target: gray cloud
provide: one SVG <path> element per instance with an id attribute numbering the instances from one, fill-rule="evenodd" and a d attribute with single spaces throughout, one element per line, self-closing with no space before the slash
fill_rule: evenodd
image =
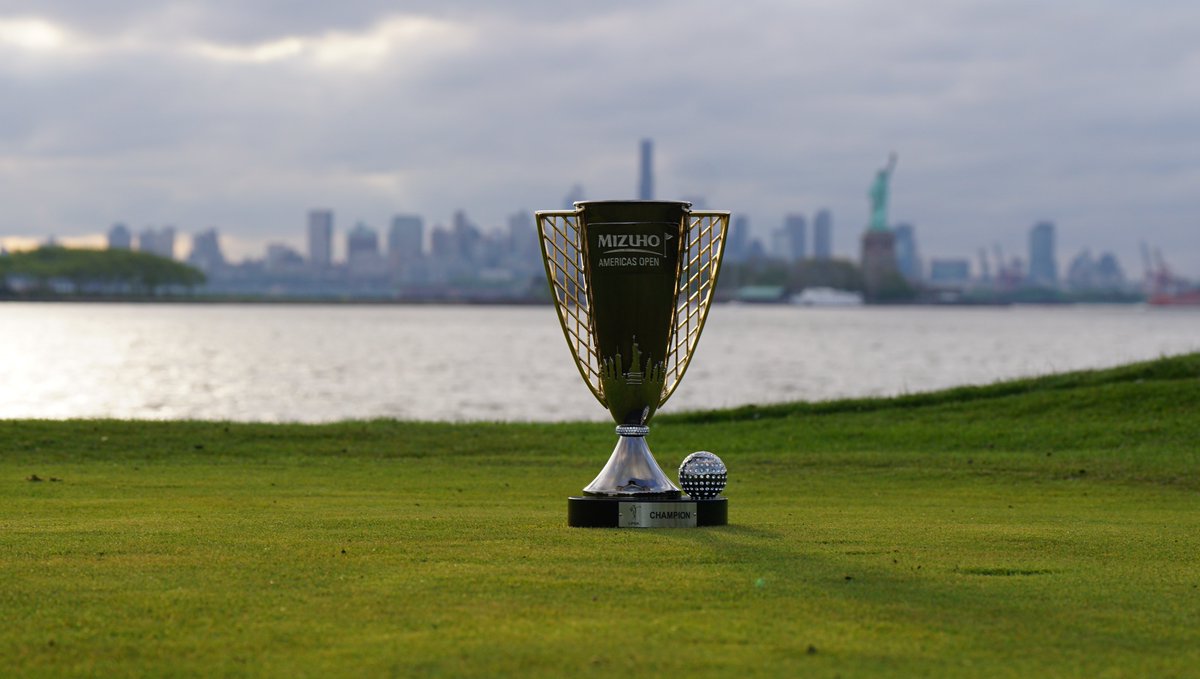
<path id="1" fill-rule="evenodd" d="M 1115 250 L 1135 273 L 1138 240 L 1161 245 L 1177 268 L 1200 273 L 1195 194 L 1200 166 L 1200 50 L 1194 45 L 1200 10 L 1180 2 L 924 2 L 729 3 L 673 1 L 597 5 L 526 2 L 499 10 L 491 3 L 349 3 L 307 8 L 284 2 L 103 3 L 56 1 L 29 12 L 0 2 L 0 92 L 17 106 L 0 106 L 0 235 L 95 234 L 112 221 L 176 224 L 186 231 L 213 225 L 255 247 L 261 240 L 298 237 L 307 207 L 331 205 L 343 226 L 360 217 L 378 225 L 394 211 L 419 211 L 435 223 L 461 207 L 488 226 L 519 208 L 556 207 L 570 185 L 579 181 L 591 197 L 625 197 L 634 191 L 636 142 L 645 135 L 656 139 L 661 195 L 706 195 L 710 205 L 747 213 L 760 233 L 778 225 L 785 212 L 833 208 L 840 250 L 849 254 L 866 215 L 865 187 L 890 150 L 900 152 L 892 217 L 915 223 L 926 255 L 968 255 L 997 241 L 1013 252 L 1023 251 L 1026 231 L 1037 218 L 1057 220 L 1064 259 L 1083 247 Z M 20 45 L 15 21 L 41 20 L 66 36 L 58 47 Z"/>

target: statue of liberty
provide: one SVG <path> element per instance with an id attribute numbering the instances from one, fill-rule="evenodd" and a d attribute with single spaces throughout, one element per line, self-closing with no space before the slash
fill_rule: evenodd
<path id="1" fill-rule="evenodd" d="M 871 216 L 869 226 L 870 231 L 888 231 L 887 211 L 889 196 L 889 182 L 897 161 L 897 156 L 894 152 L 889 155 L 888 164 L 879 170 L 868 194 L 871 202 Z"/>

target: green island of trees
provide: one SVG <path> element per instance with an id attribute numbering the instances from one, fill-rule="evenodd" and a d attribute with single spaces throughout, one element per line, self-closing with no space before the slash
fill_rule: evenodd
<path id="1" fill-rule="evenodd" d="M 58 246 L 44 246 L 35 250 L 0 255 L 0 297 L 105 296 L 154 296 L 163 293 L 189 292 L 206 281 L 204 274 L 191 266 L 152 254 L 121 249 L 101 250 L 69 248 Z"/>
<path id="2" fill-rule="evenodd" d="M 778 288 L 780 300 L 807 288 L 824 287 L 866 294 L 869 301 L 883 303 L 908 302 L 916 299 L 919 292 L 897 272 L 892 272 L 885 277 L 879 289 L 868 295 L 861 269 L 853 262 L 842 259 L 810 259 L 794 262 L 786 262 L 778 259 L 761 258 L 740 262 L 724 263 L 719 285 L 726 297 L 736 294 L 736 290 L 744 286 L 760 286 Z"/>

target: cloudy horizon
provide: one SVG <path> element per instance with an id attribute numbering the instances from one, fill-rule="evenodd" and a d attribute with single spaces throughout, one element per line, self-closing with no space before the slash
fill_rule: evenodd
<path id="1" fill-rule="evenodd" d="M 277 0 L 253 3 L 48 0 L 29 6 L 0 2 L 0 201 L 0 239 L 11 244 L 56 237 L 65 242 L 92 242 L 117 221 L 138 228 L 171 224 L 185 235 L 215 226 L 233 255 L 259 254 L 268 240 L 303 245 L 304 216 L 311 207 L 333 208 L 342 233 L 360 219 L 381 230 L 394 213 L 421 213 L 428 226 L 448 223 L 459 208 L 486 229 L 498 227 L 515 211 L 558 208 L 574 183 L 590 198 L 626 198 L 635 194 L 638 141 L 654 138 L 658 198 L 704 197 L 708 206 L 746 215 L 760 238 L 779 227 L 786 213 L 833 210 L 837 253 L 852 257 L 867 216 L 867 187 L 892 150 L 899 155 L 890 219 L 915 225 L 922 257 L 968 257 L 996 245 L 1024 258 L 1029 227 L 1042 219 L 1057 224 L 1060 263 L 1084 249 L 1115 251 L 1130 278 L 1140 276 L 1139 243 L 1162 249 L 1174 270 L 1200 275 L 1200 96 L 1200 6 L 1169 0 L 1133 4 L 1104 0 L 1060 3 L 926 0 L 899 5 L 878 0 L 722 3 L 669 0 L 571 5 L 533 0 L 496 7 L 484 2 L 349 2 L 327 7 L 300 7 Z"/>

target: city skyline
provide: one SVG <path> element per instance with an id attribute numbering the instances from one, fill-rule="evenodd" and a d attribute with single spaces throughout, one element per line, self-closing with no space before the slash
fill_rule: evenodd
<path id="1" fill-rule="evenodd" d="M 324 261 L 344 263 L 348 260 L 348 240 L 336 238 L 335 210 L 330 208 L 309 209 L 305 214 L 309 230 L 305 233 L 285 232 L 275 237 L 248 242 L 215 226 L 183 230 L 173 223 L 147 224 L 140 228 L 118 219 L 107 230 L 74 238 L 60 238 L 52 234 L 41 239 L 22 236 L 5 238 L 0 232 L 0 247 L 27 249 L 49 242 L 95 248 L 111 247 L 113 228 L 127 229 L 130 240 L 139 242 L 144 235 L 150 244 L 146 250 L 181 260 L 187 259 L 192 249 L 191 238 L 215 238 L 227 261 L 269 261 L 271 248 L 285 247 L 309 257 L 312 251 L 314 218 L 320 219 L 329 250 L 320 254 Z M 790 210 L 781 215 L 777 224 L 755 224 L 744 214 L 738 214 L 747 230 L 747 245 L 756 240 L 766 256 L 796 261 L 807 257 L 857 259 L 857 239 L 866 228 L 857 231 L 832 228 L 832 211 L 826 207 L 814 207 L 810 211 Z M 950 252 L 936 244 L 924 270 L 915 272 L 900 257 L 900 265 L 907 277 L 916 280 L 930 276 L 928 263 L 933 261 L 968 260 L 971 278 L 988 279 L 992 272 L 979 260 L 981 251 L 1000 259 L 1008 249 L 1000 244 L 1013 239 L 1007 237 L 988 243 L 978 243 L 973 252 Z M 1095 249 L 1110 254 L 1124 250 L 1120 248 L 1098 248 L 1086 242 L 1062 246 L 1057 240 L 1056 221 L 1040 217 L 1033 222 L 1034 228 L 1049 225 L 1055 232 L 1055 245 L 1038 266 L 1064 272 L 1075 259 Z M 637 199 L 652 199 L 656 174 L 653 138 L 642 138 L 637 143 Z M 1137 244 L 1139 259 L 1113 254 L 1133 279 L 1144 273 L 1136 267 L 1144 261 L 1146 248 L 1159 253 L 1162 249 L 1141 239 Z M 572 184 L 562 203 L 567 208 L 575 200 L 592 199 L 581 184 Z M 914 225 L 911 221 L 892 221 L 889 227 L 906 241 L 912 241 Z M 443 228 L 443 220 L 430 222 L 424 233 L 422 251 L 429 252 L 434 230 Z M 342 228 L 345 233 L 356 227 L 374 225 L 376 221 L 359 217 L 347 219 Z M 405 216 L 424 221 L 423 215 L 401 211 L 378 219 L 385 224 Z M 1016 254 L 1020 266 L 1032 266 L 1033 246 L 1029 246 L 1028 259 Z M 1164 261 L 1176 275 L 1195 276 L 1174 266 L 1169 255 Z M 505 225 L 482 226 L 482 233 L 503 232 Z M 162 231 L 158 238 L 167 238 L 168 246 L 155 243 L 152 233 Z M 514 214 L 532 214 L 532 210 L 517 209 L 504 218 L 510 222 Z M 679 200 L 706 202 L 704 196 L 690 196 Z M 459 207 L 447 223 L 468 211 Z M 807 235 L 810 215 L 814 225 L 811 237 Z M 1022 252 L 1022 243 L 1019 239 L 1013 251 Z"/>
<path id="2" fill-rule="evenodd" d="M 151 246 L 144 249 L 166 256 L 186 260 L 193 249 L 192 239 L 219 237 L 219 244 L 225 259 L 231 262 L 263 260 L 272 246 L 286 246 L 309 258 L 313 242 L 311 233 L 295 231 L 253 242 L 243 241 L 238 236 L 216 226 L 182 229 L 173 223 L 138 227 L 126 220 L 117 220 L 104 230 L 79 238 L 60 238 L 53 234 L 40 238 L 22 236 L 6 238 L 0 233 L 0 245 L 13 249 L 30 249 L 50 242 L 88 248 L 111 247 L 113 228 L 124 229 L 131 243 L 138 242 L 136 236 L 158 230 L 170 231 L 171 246 Z M 749 230 L 747 241 L 758 241 L 768 256 L 777 256 L 782 252 L 791 252 L 785 259 L 826 258 L 857 259 L 853 241 L 864 231 L 842 233 L 831 227 L 832 215 L 830 209 L 821 207 L 809 212 L 791 211 L 781 215 L 778 224 L 755 224 L 741 215 Z M 346 262 L 348 249 L 345 237 L 337 239 L 336 209 L 309 209 L 303 216 L 311 231 L 314 212 L 326 214 L 329 250 L 324 256 L 326 262 Z M 978 252 L 983 249 L 991 259 L 1000 241 L 979 244 L 973 252 L 950 252 L 933 244 L 934 259 L 964 259 L 971 262 L 972 276 L 987 278 L 989 272 L 978 266 Z M 1086 251 L 1099 250 L 1112 252 L 1117 249 L 1098 248 L 1086 243 L 1072 244 L 1065 247 L 1058 241 L 1048 257 L 1054 271 L 1064 270 L 1073 258 Z M 360 225 L 368 226 L 382 234 L 387 230 L 377 223 L 391 223 L 401 217 L 413 217 L 425 221 L 423 216 L 405 212 L 394 212 L 387 216 L 376 219 L 345 218 L 341 228 L 343 234 Z M 1134 279 L 1141 275 L 1140 260 L 1118 254 L 1117 258 Z M 442 220 L 427 225 L 421 250 L 428 252 L 433 229 L 443 227 Z M 910 221 L 892 222 L 891 227 L 908 239 L 914 226 Z M 1175 273 L 1191 277 L 1197 274 L 1174 267 L 1168 250 L 1165 261 Z M 499 232 L 505 229 L 504 225 L 482 226 L 483 233 Z M 1027 239 L 1030 225 L 1014 227 Z M 813 219 L 814 231 L 806 238 L 808 217 Z M 1054 220 L 1038 219 L 1032 225 L 1055 224 Z M 532 215 L 532 211 L 515 210 L 506 220 L 519 213 Z M 1144 240 L 1138 242 L 1138 253 L 1148 243 Z M 1020 245 L 1012 252 L 1029 254 Z M 802 244 L 796 249 L 796 228 Z M 836 241 L 844 248 L 832 247 L 837 233 Z M 1032 265 L 1026 258 L 1022 264 Z M 461 209 L 454 213 L 468 213 Z"/>
<path id="3" fill-rule="evenodd" d="M 334 209 L 314 207 L 307 212 L 305 233 L 264 242 L 262 250 L 239 257 L 225 256 L 218 229 L 212 227 L 194 232 L 190 249 L 185 240 L 178 239 L 174 224 L 157 228 L 148 226 L 137 233 L 137 248 L 182 260 L 191 260 L 200 248 L 199 262 L 242 263 L 271 262 L 282 254 L 324 268 L 352 263 L 356 231 L 375 242 L 367 248 L 397 265 L 396 257 L 436 255 L 438 233 L 460 231 L 466 222 L 483 237 L 517 238 L 514 222 L 519 221 L 533 234 L 532 211 L 519 210 L 506 216 L 506 226 L 481 227 L 470 221 L 466 210 L 456 210 L 448 228 L 439 222 L 426 226 L 423 215 L 397 212 L 383 221 L 391 224 L 390 229 L 374 227 L 363 219 L 349 219 L 339 239 Z M 950 267 L 964 274 L 943 279 L 985 282 L 1004 279 L 1055 286 L 1068 280 L 1058 274 L 1091 257 L 1092 247 L 1086 244 L 1069 252 L 1059 247 L 1055 222 L 1038 219 L 1027 232 L 1027 248 L 1008 252 L 998 243 L 980 244 L 974 254 L 941 252 L 934 244 L 930 258 L 918 252 L 919 239 L 913 223 L 892 221 L 888 227 L 895 239 L 895 258 L 899 272 L 911 282 L 943 280 L 933 269 Z M 780 225 L 752 230 L 747 217 L 735 214 L 727 249 L 735 260 L 763 257 L 784 261 L 838 258 L 854 262 L 860 253 L 833 251 L 833 216 L 827 207 L 807 213 L 794 211 L 784 214 Z M 1111 251 L 1101 251 L 1129 282 L 1161 272 L 1170 262 L 1143 241 L 1139 243 L 1141 271 L 1130 265 L 1127 269 Z M 639 200 L 651 199 L 654 172 L 651 139 L 641 139 L 638 148 Z M 91 240 L 89 247 L 132 247 L 136 239 L 126 223 L 117 221 L 107 232 Z M 586 198 L 580 185 L 573 185 L 564 199 L 563 208 Z M 689 197 L 703 207 L 704 197 Z M 811 236 L 807 225 L 810 213 L 813 225 Z"/>
<path id="4" fill-rule="evenodd" d="M 1200 9 L 1166 1 L 1088 9 L 1067 3 L 1047 6 L 978 1 L 951 6 L 926 1 L 898 7 L 871 0 L 806 7 L 753 2 L 736 14 L 712 4 L 624 3 L 562 9 L 531 1 L 496 9 L 460 2 L 411 6 L 404 12 L 363 0 L 323 9 L 184 2 L 176 13 L 134 0 L 97 12 L 90 3 L 54 0 L 20 12 L 0 8 L 0 87 L 16 102 L 0 127 L 0 237 L 99 239 L 110 224 L 173 225 L 185 233 L 217 227 L 234 257 L 261 252 L 267 243 L 296 238 L 293 226 L 311 205 L 330 205 L 350 219 L 381 225 L 395 212 L 422 214 L 433 224 L 464 208 L 486 227 L 500 226 L 514 210 L 554 208 L 575 183 L 591 198 L 625 198 L 637 194 L 637 140 L 654 139 L 655 197 L 705 196 L 708 206 L 746 216 L 758 237 L 767 237 L 790 211 L 808 215 L 826 206 L 836 217 L 834 252 L 849 257 L 866 218 L 865 189 L 872 171 L 892 149 L 906 159 L 894 183 L 893 222 L 913 224 L 922 235 L 924 256 L 972 256 L 979 247 L 1024 250 L 1027 225 L 1048 219 L 1058 226 L 1060 269 L 1079 249 L 1112 250 L 1132 271 L 1143 241 L 1164 251 L 1175 270 L 1194 276 L 1200 272 L 1196 140 L 1200 51 L 1192 40 Z"/>
<path id="5" fill-rule="evenodd" d="M 295 234 L 261 243 L 260 252 L 242 252 L 237 256 L 226 256 L 229 236 L 222 237 L 215 226 L 193 232 L 190 249 L 174 225 L 146 226 L 135 235 L 124 222 L 115 222 L 106 233 L 85 238 L 84 247 L 131 248 L 197 264 L 208 273 L 232 263 L 273 265 L 302 263 L 322 269 L 355 264 L 355 252 L 370 252 L 373 260 L 366 268 L 381 274 L 389 268 L 397 269 L 403 259 L 411 266 L 413 257 L 437 256 L 439 236 L 468 228 L 487 238 L 500 237 L 519 241 L 514 222 L 525 223 L 532 234 L 532 212 L 521 209 L 507 216 L 507 226 L 479 227 L 469 220 L 465 210 L 455 210 L 450 229 L 437 222 L 426 231 L 423 216 L 410 213 L 393 213 L 390 230 L 376 230 L 360 217 L 341 239 L 336 238 L 335 209 L 315 208 L 307 212 L 307 230 L 298 239 Z M 900 274 L 911 282 L 953 280 L 989 283 L 995 280 L 1011 285 L 1022 282 L 1053 287 L 1069 279 L 1057 276 L 1058 269 L 1086 272 L 1072 277 L 1090 280 L 1096 267 L 1103 265 L 1109 272 L 1099 280 L 1126 282 L 1123 267 L 1112 251 L 1104 251 L 1099 264 L 1092 262 L 1089 244 L 1059 262 L 1055 222 L 1038 220 L 1030 231 L 1027 256 L 1007 257 L 999 242 L 978 248 L 976 259 L 955 254 L 931 257 L 927 263 L 918 253 L 916 232 L 912 223 L 892 221 L 888 227 L 895 240 L 895 260 Z M 828 207 L 812 211 L 814 229 L 809 239 L 807 213 L 791 211 L 783 215 L 780 227 L 753 230 L 746 215 L 735 215 L 729 250 L 735 260 L 760 257 L 793 262 L 808 259 L 855 259 L 855 254 L 833 251 L 833 217 Z M 637 200 L 654 200 L 654 139 L 642 138 L 638 143 Z M 1167 270 L 1178 276 L 1156 247 L 1152 252 L 1144 240 L 1138 244 L 1146 280 Z M 583 186 L 574 184 L 562 202 L 565 209 L 586 198 Z M 703 195 L 685 198 L 703 210 L 707 205 Z M 951 276 L 939 276 L 936 270 L 957 272 Z M 30 240 L 25 247 L 40 245 Z M 52 235 L 45 242 L 58 242 Z M 308 248 L 295 244 L 302 240 Z"/>
<path id="6" fill-rule="evenodd" d="M 174 227 L 146 228 L 134 235 L 124 223 L 114 224 L 106 236 L 108 249 L 135 249 L 184 260 L 210 276 L 212 285 L 227 292 L 250 292 L 244 285 L 288 281 L 335 287 L 347 283 L 371 283 L 361 293 L 450 290 L 461 284 L 494 283 L 511 293 L 541 271 L 532 213 L 520 211 L 508 216 L 506 229 L 483 230 L 462 210 L 456 212 L 450 227 L 437 224 L 427 231 L 421 215 L 395 214 L 388 229 L 376 229 L 359 220 L 339 235 L 334 210 L 314 207 L 307 214 L 307 251 L 279 242 L 268 243 L 264 256 L 235 262 L 224 256 L 216 228 L 194 233 L 189 251 L 180 254 Z M 866 249 L 858 262 L 829 253 L 824 246 L 833 231 L 831 212 L 824 208 L 814 214 L 815 229 L 809 237 L 805 215 L 790 212 L 768 239 L 747 236 L 747 219 L 735 217 L 725 248 L 725 260 L 735 263 L 772 261 L 788 265 L 835 258 L 861 266 L 864 273 L 881 265 L 893 269 L 912 285 L 933 292 L 947 288 L 985 290 L 1006 294 L 1021 290 L 1152 292 L 1164 283 L 1162 276 L 1181 281 L 1159 252 L 1142 245 L 1143 272 L 1126 269 L 1112 252 L 1084 248 L 1064 260 L 1060 275 L 1056 226 L 1052 221 L 1038 221 L 1029 228 L 1027 250 L 1009 253 L 1000 247 L 980 248 L 975 257 L 922 256 L 917 231 L 911 223 L 893 223 L 886 231 L 886 261 L 868 265 Z M 343 242 L 342 257 L 334 257 L 337 241 Z M 863 237 L 879 233 L 867 229 Z"/>

